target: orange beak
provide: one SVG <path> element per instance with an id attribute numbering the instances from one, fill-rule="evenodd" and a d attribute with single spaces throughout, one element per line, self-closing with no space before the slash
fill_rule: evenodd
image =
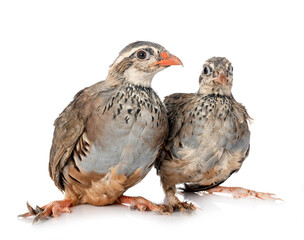
<path id="1" fill-rule="evenodd" d="M 156 65 L 165 66 L 178 65 L 182 65 L 183 67 L 183 64 L 179 58 L 171 54 L 170 53 L 170 57 L 166 52 L 161 52 L 161 57 L 162 55 L 163 60 L 159 61 L 153 64 Z"/>
<path id="2" fill-rule="evenodd" d="M 225 73 L 221 72 L 221 73 L 216 72 L 217 76 L 216 80 L 215 78 L 215 82 L 216 82 L 222 85 L 226 85 L 227 81 L 227 77 L 226 77 Z"/>
<path id="3" fill-rule="evenodd" d="M 223 73 L 221 73 L 220 77 L 220 81 L 222 85 L 226 85 L 227 79 L 226 75 Z"/>

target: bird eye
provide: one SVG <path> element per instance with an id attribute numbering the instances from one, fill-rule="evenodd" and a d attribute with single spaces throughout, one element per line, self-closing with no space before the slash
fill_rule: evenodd
<path id="1" fill-rule="evenodd" d="M 231 74 L 233 74 L 233 67 L 230 65 L 229 64 L 228 70 L 229 74 L 233 75 Z"/>
<path id="2" fill-rule="evenodd" d="M 141 50 L 139 50 L 136 55 L 138 59 L 142 60 L 147 59 L 151 56 L 150 55 L 148 52 Z"/>
<path id="3" fill-rule="evenodd" d="M 205 66 L 203 69 L 203 71 L 204 75 L 209 76 L 210 75 L 212 71 L 210 67 L 209 66 Z"/>

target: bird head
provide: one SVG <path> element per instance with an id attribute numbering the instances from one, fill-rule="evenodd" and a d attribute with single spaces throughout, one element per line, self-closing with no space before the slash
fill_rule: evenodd
<path id="1" fill-rule="evenodd" d="M 151 81 L 155 74 L 172 65 L 183 65 L 180 59 L 168 52 L 165 48 L 160 45 L 155 43 L 142 41 L 138 41 L 130 44 L 122 50 L 117 58 L 114 62 L 110 67 L 109 74 L 107 79 L 123 81 L 130 83 L 147 87 L 151 87 Z"/>
<path id="2" fill-rule="evenodd" d="M 231 95 L 231 91 L 233 80 L 233 68 L 230 62 L 226 58 L 218 57 L 214 57 L 207 60 L 203 66 L 203 69 L 200 75 L 199 79 L 200 87 L 199 92 L 202 94 L 212 94 Z"/>

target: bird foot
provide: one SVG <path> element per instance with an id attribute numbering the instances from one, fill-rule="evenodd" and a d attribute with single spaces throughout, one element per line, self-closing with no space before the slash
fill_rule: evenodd
<path id="1" fill-rule="evenodd" d="M 18 217 L 22 217 L 24 218 L 32 216 L 35 216 L 33 222 L 33 224 L 37 223 L 37 222 L 45 220 L 49 218 L 50 217 L 56 217 L 56 218 L 62 213 L 69 213 L 71 212 L 70 207 L 72 207 L 72 201 L 68 199 L 63 200 L 59 201 L 54 201 L 49 204 L 42 207 L 36 206 L 36 210 L 28 204 L 30 203 L 27 203 L 27 207 L 29 211 L 29 212 L 19 215 L 18 216 Z"/>
<path id="2" fill-rule="evenodd" d="M 228 187 L 218 186 L 211 189 L 205 191 L 211 194 L 215 193 L 215 192 L 232 194 L 234 198 L 258 198 L 264 200 L 283 200 L 274 196 L 276 195 L 271 193 L 258 192 L 240 187 Z"/>
<path id="3" fill-rule="evenodd" d="M 156 204 L 142 197 L 135 197 L 125 196 L 123 195 L 118 199 L 119 203 L 123 204 L 129 204 L 131 209 L 134 210 L 136 209 L 142 212 L 147 211 L 153 211 L 163 215 L 170 215 L 169 210 L 167 206 L 162 204 Z"/>
<path id="4" fill-rule="evenodd" d="M 192 203 L 184 202 L 179 202 L 179 203 L 169 206 L 170 212 L 172 211 L 172 212 L 176 210 L 183 213 L 189 213 L 195 210 L 196 210 L 197 207 Z"/>
<path id="5" fill-rule="evenodd" d="M 193 203 L 189 203 L 185 201 L 185 202 L 180 201 L 176 196 L 172 196 L 168 198 L 169 206 L 169 212 L 171 213 L 176 210 L 183 213 L 189 213 L 197 209 L 199 207 L 196 207 Z"/>

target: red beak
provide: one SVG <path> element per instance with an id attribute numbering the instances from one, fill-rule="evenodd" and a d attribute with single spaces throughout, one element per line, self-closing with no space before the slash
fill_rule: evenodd
<path id="1" fill-rule="evenodd" d="M 216 82 L 222 85 L 226 85 L 227 81 L 227 78 L 224 72 L 219 73 L 218 70 L 216 73 L 217 77 L 215 78 L 215 82 Z"/>
<path id="2" fill-rule="evenodd" d="M 227 79 L 226 75 L 223 73 L 221 73 L 220 78 L 220 82 L 222 85 L 226 85 Z"/>
<path id="3" fill-rule="evenodd" d="M 153 64 L 156 65 L 165 66 L 178 65 L 182 65 L 183 67 L 183 64 L 179 58 L 171 54 L 170 53 L 170 57 L 166 52 L 161 52 L 161 54 L 162 58 L 164 59 L 157 62 Z"/>

